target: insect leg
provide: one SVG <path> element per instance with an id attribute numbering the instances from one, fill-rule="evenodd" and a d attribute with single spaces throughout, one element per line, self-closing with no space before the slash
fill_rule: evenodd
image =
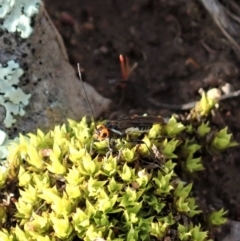
<path id="1" fill-rule="evenodd" d="M 95 141 L 93 139 L 90 145 L 90 151 L 89 149 L 90 155 L 93 155 L 93 145 Z"/>
<path id="2" fill-rule="evenodd" d="M 110 157 L 108 156 L 112 155 L 113 151 L 113 149 L 111 145 L 111 140 L 113 139 L 107 138 L 107 140 L 106 140 L 108 145 L 108 149 L 109 149 L 107 153 L 106 152 L 106 157 Z"/>
<path id="3" fill-rule="evenodd" d="M 158 167 L 165 173 L 163 164 L 161 162 L 154 153 L 152 149 L 150 148 L 149 147 L 143 140 L 133 140 L 129 141 L 129 142 L 137 144 L 145 144 L 153 161 L 155 162 L 150 164 L 148 162 L 148 165 L 151 169 L 155 167 Z"/>

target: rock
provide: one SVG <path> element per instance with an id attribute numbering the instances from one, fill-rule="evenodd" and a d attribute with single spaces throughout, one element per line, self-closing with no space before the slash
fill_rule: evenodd
<path id="1" fill-rule="evenodd" d="M 228 225 L 230 228 L 230 232 L 227 236 L 222 239 L 222 241 L 239 241 L 240 239 L 240 222 L 235 221 L 231 221 L 231 219 L 228 223 Z"/>
<path id="2" fill-rule="evenodd" d="M 42 4 L 34 5 L 40 8 L 37 15 L 34 15 L 33 28 L 28 31 L 31 34 L 23 34 L 20 29 L 15 29 L 21 33 L 12 32 L 4 26 L 5 20 L 1 23 L 0 46 L 0 64 L 3 66 L 0 70 L 0 76 L 6 77 L 12 81 L 9 85 L 10 90 L 14 91 L 14 88 L 18 89 L 24 97 L 24 106 L 20 100 L 17 107 L 14 106 L 16 114 L 8 111 L 6 105 L 0 108 L 0 129 L 4 130 L 11 136 L 15 136 L 16 133 L 20 132 L 24 133 L 36 130 L 38 128 L 45 130 L 64 122 L 69 118 L 77 120 L 90 112 L 82 86 L 82 84 L 79 80 L 77 74 L 77 65 L 74 71 L 68 61 L 68 57 L 61 37 L 57 31 Z M 110 100 L 105 98 L 100 95 L 88 84 L 84 83 L 85 88 L 93 110 L 95 118 L 109 107 Z M 0 93 L 6 96 L 4 100 L 7 104 L 11 101 L 8 96 L 1 92 L 7 87 L 1 87 L 4 84 L 0 78 Z M 12 123 L 5 121 L 7 112 L 10 115 Z M 21 15 L 27 16 L 24 6 Z M 10 68 L 7 63 L 10 61 L 15 67 Z M 14 71 L 18 72 L 19 82 L 15 75 Z M 20 0 L 27 5 L 28 0 Z M 5 14 L 7 19 L 9 14 Z"/>

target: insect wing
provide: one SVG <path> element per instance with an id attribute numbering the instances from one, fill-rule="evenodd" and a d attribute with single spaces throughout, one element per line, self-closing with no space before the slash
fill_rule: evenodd
<path id="1" fill-rule="evenodd" d="M 118 121 L 118 129 L 122 131 L 123 131 L 129 128 L 134 127 L 144 128 L 147 129 L 147 128 L 149 129 L 151 128 L 153 124 L 165 124 L 165 122 L 163 118 L 159 116 L 134 116 L 130 118 L 126 118 Z"/>

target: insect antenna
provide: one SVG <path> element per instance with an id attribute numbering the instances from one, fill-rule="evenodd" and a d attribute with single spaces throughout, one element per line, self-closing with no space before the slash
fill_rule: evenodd
<path id="1" fill-rule="evenodd" d="M 84 86 L 83 79 L 82 81 L 82 76 L 80 68 L 80 64 L 78 63 L 77 62 L 78 73 L 80 81 L 81 81 L 85 96 L 90 110 L 92 116 L 94 120 L 94 127 L 97 132 L 98 132 L 97 127 L 95 123 L 95 119 L 92 107 L 91 106 L 90 102 L 88 98 L 86 90 Z"/>

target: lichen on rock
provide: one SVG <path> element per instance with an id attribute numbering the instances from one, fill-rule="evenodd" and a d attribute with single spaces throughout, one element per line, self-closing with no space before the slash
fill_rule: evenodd
<path id="1" fill-rule="evenodd" d="M 38 13 L 39 9 L 39 7 L 42 1 L 40 0 L 16 0 L 18 1 L 12 0 L 3 0 L 2 2 L 1 0 L 0 11 L 0 18 L 3 19 L 3 23 L 1 27 L 6 30 L 7 30 L 12 33 L 16 32 L 20 32 L 21 37 L 24 38 L 28 38 L 34 29 L 31 26 L 31 18 Z"/>
<path id="2" fill-rule="evenodd" d="M 6 65 L 4 65 L 0 64 L 0 105 L 4 106 L 6 110 L 6 116 L 4 120 L 4 125 L 8 128 L 12 126 L 12 124 L 16 122 L 16 119 L 13 117 L 16 115 L 24 116 L 25 112 L 23 108 L 29 103 L 29 99 L 31 96 L 31 94 L 26 94 L 17 86 L 19 82 L 19 78 L 23 75 L 23 71 L 19 66 L 19 64 L 12 60 L 9 60 Z"/>

